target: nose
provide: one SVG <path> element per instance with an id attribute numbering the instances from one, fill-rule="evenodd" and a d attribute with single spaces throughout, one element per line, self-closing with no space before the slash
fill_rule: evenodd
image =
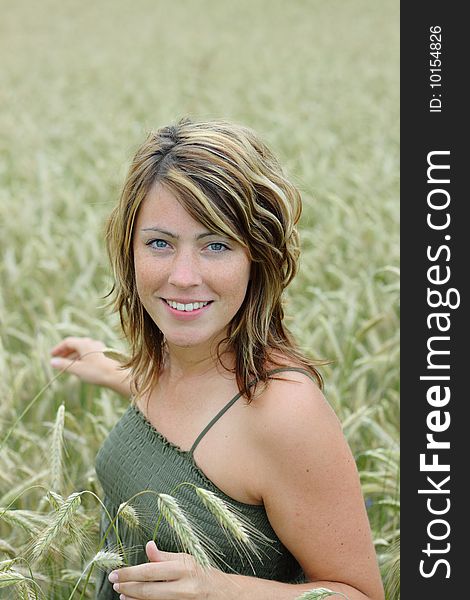
<path id="1" fill-rule="evenodd" d="M 169 284 L 179 288 L 187 288 L 199 285 L 202 283 L 202 277 L 199 262 L 192 252 L 188 251 L 178 251 L 174 256 L 171 266 L 168 281 Z"/>

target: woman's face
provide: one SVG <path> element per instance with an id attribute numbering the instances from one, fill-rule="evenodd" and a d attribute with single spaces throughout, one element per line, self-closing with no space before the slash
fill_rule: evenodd
<path id="1" fill-rule="evenodd" d="M 152 189 L 140 207 L 135 226 L 133 242 L 135 274 L 138 293 L 143 306 L 164 335 L 168 346 L 187 347 L 200 347 L 201 351 L 206 350 L 214 343 L 225 337 L 228 325 L 237 312 L 244 300 L 250 275 L 250 262 L 247 252 L 241 245 L 229 238 L 210 231 L 202 224 L 194 220 L 169 190 L 157 183 Z"/>

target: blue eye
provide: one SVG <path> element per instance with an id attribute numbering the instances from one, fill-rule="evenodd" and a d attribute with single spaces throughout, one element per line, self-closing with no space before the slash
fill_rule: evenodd
<path id="1" fill-rule="evenodd" d="M 225 244 L 221 243 L 212 243 L 207 247 L 213 248 L 211 249 L 215 252 L 221 252 L 229 249 Z"/>
<path id="2" fill-rule="evenodd" d="M 151 247 L 154 248 L 166 248 L 168 244 L 167 243 L 167 242 L 161 239 L 153 239 L 155 240 L 150 240 L 146 245 Z"/>

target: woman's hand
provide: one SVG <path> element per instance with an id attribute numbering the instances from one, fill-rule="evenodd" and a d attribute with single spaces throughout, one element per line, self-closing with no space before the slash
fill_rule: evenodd
<path id="1" fill-rule="evenodd" d="M 192 556 L 182 553 L 169 553 L 158 550 L 154 542 L 150 541 L 146 546 L 147 556 L 150 562 L 116 570 L 109 574 L 109 580 L 121 600 L 266 600 L 291 600 L 296 599 L 305 592 L 311 592 L 320 587 L 335 590 L 337 595 L 356 600 L 384 600 L 381 594 L 367 596 L 356 589 L 348 585 L 332 581 L 319 581 L 302 584 L 290 584 L 248 576 L 225 573 L 215 568 L 204 569 L 198 565 Z"/>
<path id="2" fill-rule="evenodd" d="M 146 552 L 150 562 L 120 569 L 112 572 L 109 577 L 115 591 L 119 593 L 121 600 L 184 600 L 230 598 L 223 587 L 229 585 L 228 579 L 224 582 L 225 574 L 214 568 L 205 569 L 199 566 L 191 555 L 183 553 L 173 553 L 163 552 L 158 549 L 152 540 L 146 544 Z"/>
<path id="3" fill-rule="evenodd" d="M 77 376 L 83 381 L 97 385 L 107 387 L 125 396 L 131 396 L 129 370 L 120 369 L 121 363 L 105 356 L 103 352 L 106 347 L 102 342 L 90 338 L 80 337 L 67 337 L 51 350 L 51 366 L 58 370 L 64 370 Z"/>

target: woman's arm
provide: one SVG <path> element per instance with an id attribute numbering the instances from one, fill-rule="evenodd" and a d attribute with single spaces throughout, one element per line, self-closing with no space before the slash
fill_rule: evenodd
<path id="1" fill-rule="evenodd" d="M 187 554 L 163 552 L 157 549 L 154 542 L 148 542 L 145 549 L 150 562 L 113 571 L 109 576 L 110 584 L 120 595 L 120 600 L 166 600 L 173 598 L 180 600 L 193 600 L 197 599 L 216 600 L 295 600 L 305 592 L 318 588 L 326 588 L 339 593 L 332 599 L 345 597 L 351 600 L 383 600 L 381 591 L 377 595 L 369 596 L 348 585 L 330 581 L 318 581 L 302 584 L 289 584 L 247 576 L 228 574 L 216 569 L 203 569 L 195 564 L 194 558 Z"/>
<path id="2" fill-rule="evenodd" d="M 103 352 L 106 347 L 102 342 L 90 338 L 80 337 L 68 337 L 51 349 L 51 366 L 58 370 L 64 370 L 77 376 L 83 381 L 97 385 L 109 388 L 124 396 L 129 397 L 131 393 L 129 370 L 122 369 L 118 361 L 106 357 Z"/>
<path id="3" fill-rule="evenodd" d="M 307 591 L 316 588 L 326 588 L 344 595 L 350 600 L 383 600 L 384 594 L 364 502 L 355 463 L 336 417 L 315 384 L 302 374 L 289 372 L 282 375 L 290 381 L 272 381 L 266 393 L 255 400 L 257 415 L 253 432 L 255 441 L 254 456 L 260 476 L 260 489 L 270 522 L 282 542 L 298 560 L 310 582 L 303 584 L 289 584 L 246 576 L 226 574 L 213 568 L 203 572 L 189 555 L 160 552 L 151 543 L 147 545 L 147 554 L 151 562 L 118 570 L 109 577 L 125 600 L 149 599 L 156 600 L 177 597 L 181 600 L 196 598 L 212 600 L 294 600 Z"/>
<path id="4" fill-rule="evenodd" d="M 368 598 L 379 600 L 383 599 L 383 590 L 370 528 L 355 462 L 336 416 L 316 385 L 304 375 L 296 372 L 287 372 L 282 376 L 286 380 L 272 382 L 266 394 L 260 400 L 257 436 L 257 444 L 262 461 L 259 466 L 260 490 L 270 523 L 278 536 L 296 558 L 314 587 L 324 587 L 344 593 L 351 600 Z"/>

